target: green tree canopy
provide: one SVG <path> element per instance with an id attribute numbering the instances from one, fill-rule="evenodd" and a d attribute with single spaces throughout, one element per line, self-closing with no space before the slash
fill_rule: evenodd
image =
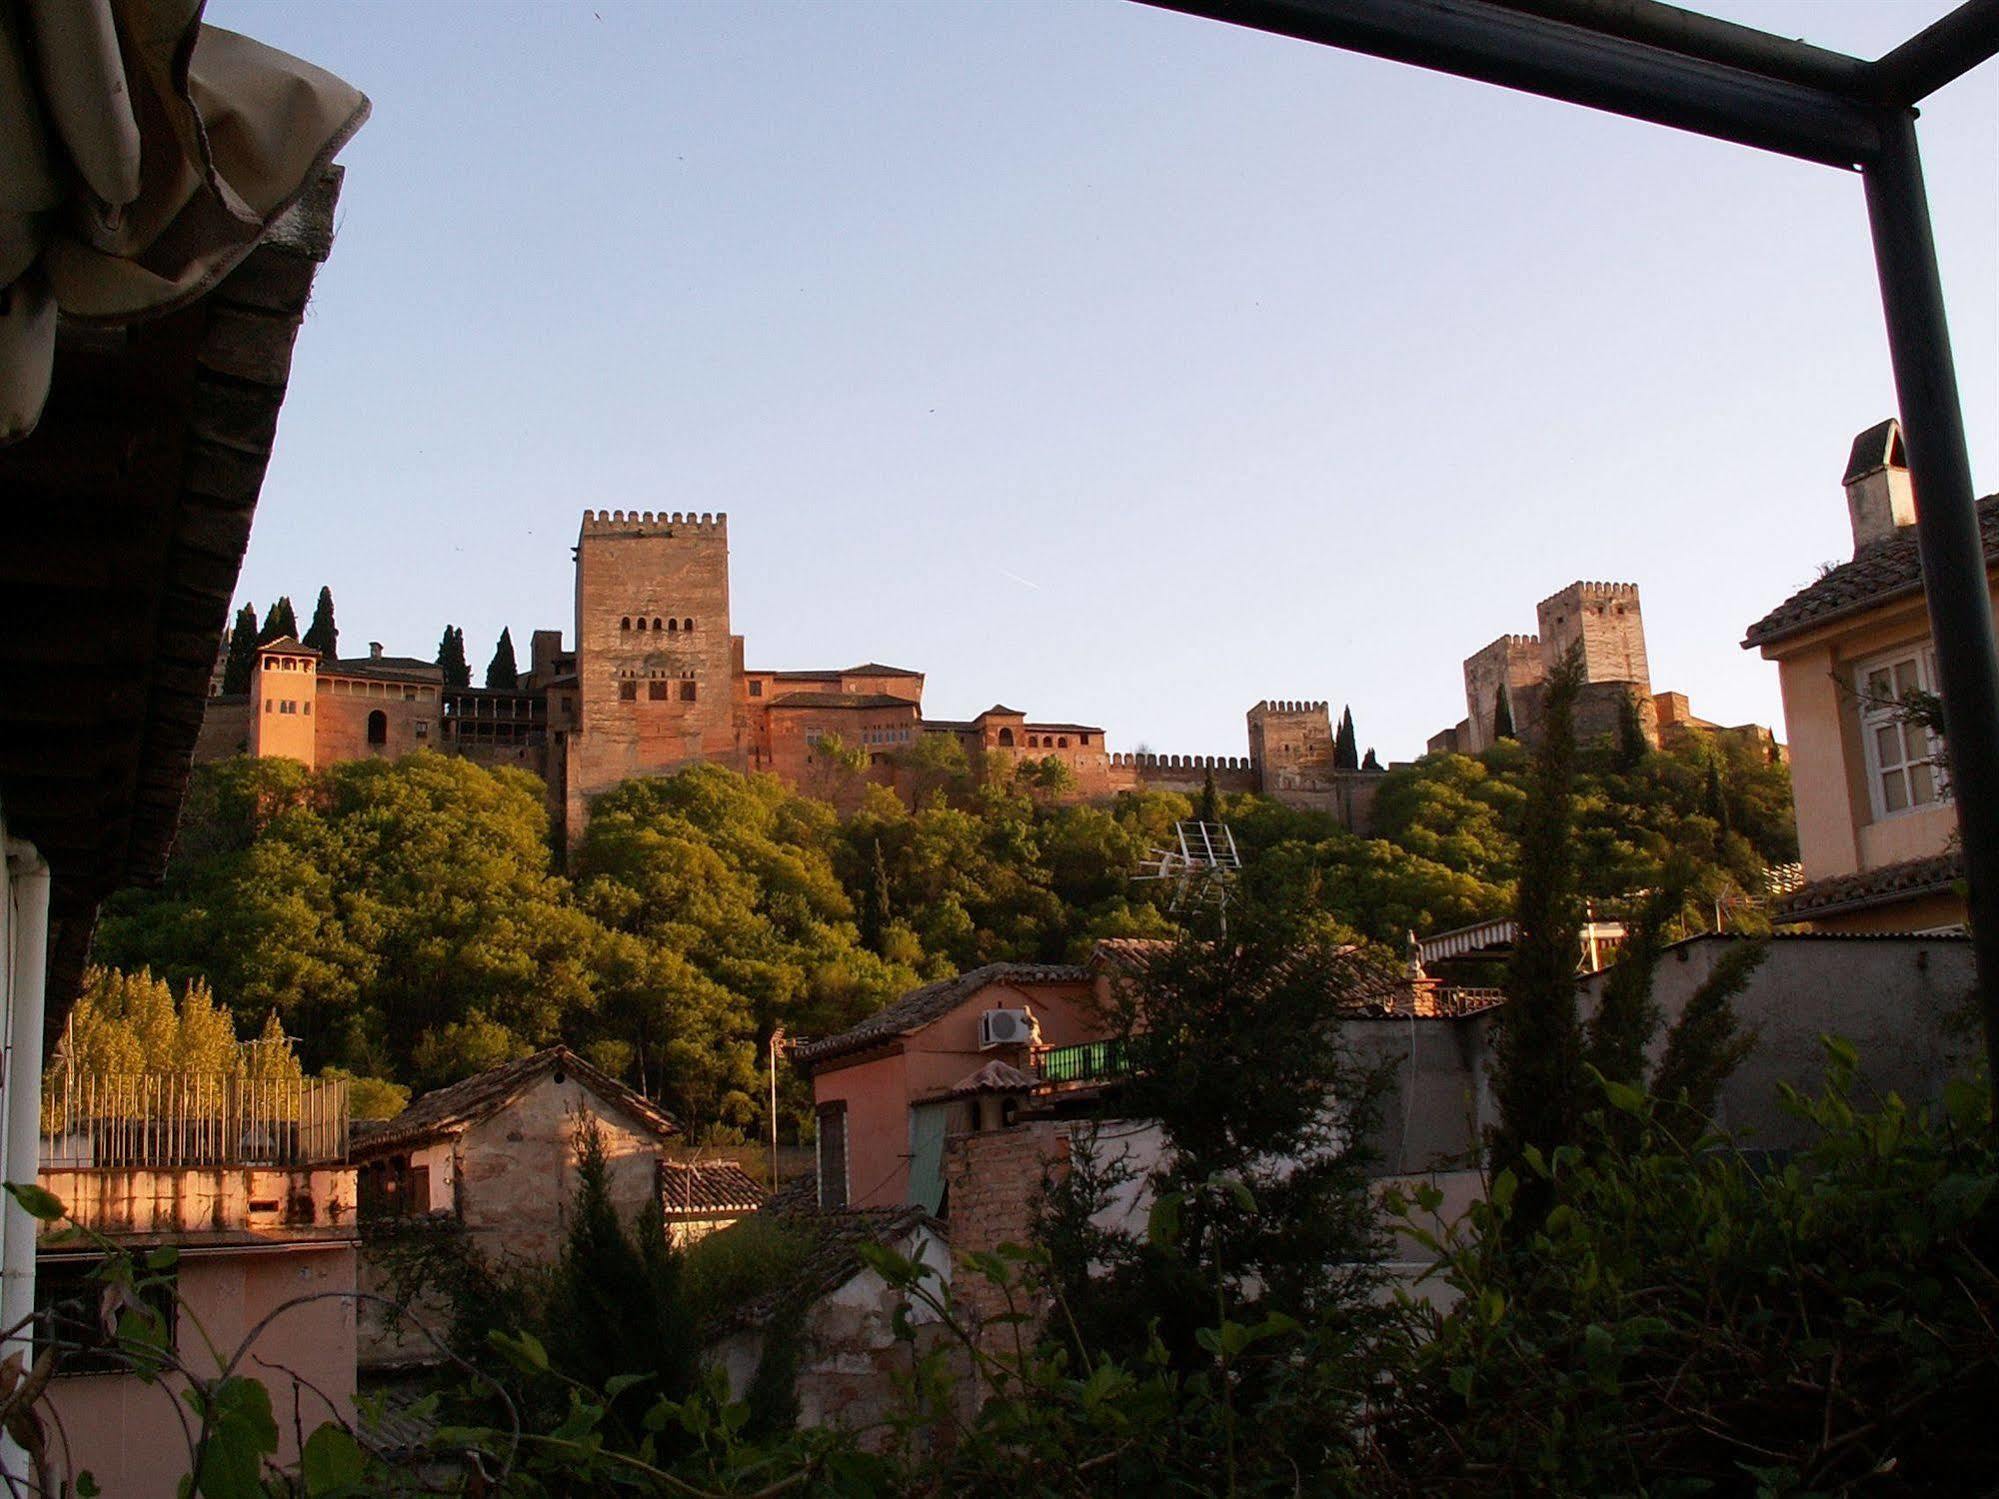
<path id="1" fill-rule="evenodd" d="M 321 586 L 311 623 L 301 642 L 318 650 L 323 658 L 330 660 L 337 658 L 338 630 L 335 622 L 334 601 L 329 587 Z"/>
<path id="2" fill-rule="evenodd" d="M 497 642 L 494 655 L 486 670 L 485 684 L 487 688 L 511 690 L 517 688 L 519 675 L 509 628 L 504 627 Z"/>
<path id="3" fill-rule="evenodd" d="M 256 644 L 261 645 L 277 639 L 288 637 L 297 638 L 298 627 L 293 605 L 288 596 L 281 596 L 268 610 L 257 636 Z"/>
<path id="4" fill-rule="evenodd" d="M 458 626 L 446 625 L 439 644 L 435 663 L 442 669 L 444 684 L 448 687 L 470 687 L 470 669 L 465 655 L 463 631 Z"/>
<path id="5" fill-rule="evenodd" d="M 221 690 L 227 694 L 244 694 L 249 691 L 255 662 L 255 654 L 258 641 L 258 624 L 254 606 L 244 604 L 238 611 L 229 637 Z"/>

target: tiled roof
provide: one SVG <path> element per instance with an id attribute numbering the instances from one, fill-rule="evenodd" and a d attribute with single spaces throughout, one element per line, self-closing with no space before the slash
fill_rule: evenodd
<path id="1" fill-rule="evenodd" d="M 1915 528 L 1910 526 L 1897 535 L 1868 548 L 1797 593 L 1748 628 L 1743 643 L 1745 648 L 1765 645 L 1797 635 L 1822 624 L 1922 592 L 1921 566 Z M 1989 565 L 1999 556 L 1999 493 L 1980 500 L 1977 506 L 1984 551 Z"/>
<path id="2" fill-rule="evenodd" d="M 1090 980 L 1090 969 L 1072 964 L 994 963 L 915 989 L 881 1011 L 840 1034 L 800 1046 L 794 1055 L 808 1064 L 853 1052 L 901 1035 L 912 1033 L 941 1018 L 988 987 L 1005 984 L 1083 983 Z"/>
<path id="3" fill-rule="evenodd" d="M 884 694 L 871 694 L 799 691 L 787 693 L 769 700 L 769 707 L 805 708 L 847 710 L 897 708 L 915 711 L 919 706 L 913 700 Z"/>
<path id="4" fill-rule="evenodd" d="M 354 1141 L 354 1153 L 371 1153 L 456 1134 L 505 1107 L 540 1076 L 559 1066 L 595 1095 L 662 1137 L 679 1133 L 671 1118 L 661 1108 L 560 1045 L 491 1069 L 423 1095 L 378 1130 Z"/>
<path id="5" fill-rule="evenodd" d="M 1018 710 L 997 703 L 978 716 L 980 720 L 996 717 L 1007 717 L 1024 718 L 1024 714 Z"/>
<path id="6" fill-rule="evenodd" d="M 1031 721 L 1023 725 L 1027 730 L 1038 732 L 1075 733 L 1086 734 L 1095 733 L 1100 734 L 1104 731 L 1098 726 L 1069 723 L 1048 723 Z"/>
<path id="7" fill-rule="evenodd" d="M 762 1205 L 769 1193 L 735 1161 L 682 1162 L 658 1161 L 658 1181 L 661 1203 L 668 1216 L 716 1216 L 753 1211 Z"/>
<path id="8" fill-rule="evenodd" d="M 1800 886 L 1776 904 L 1775 915 L 1778 921 L 1804 921 L 1948 890 L 1963 874 L 1961 855 L 1954 851 L 1883 866 L 1872 870 L 1810 882 Z"/>
<path id="9" fill-rule="evenodd" d="M 953 1098 L 971 1097 L 984 1094 L 995 1094 L 1033 1091 L 1040 1084 L 1038 1079 L 998 1059 L 994 1059 L 969 1075 L 952 1088 L 946 1096 Z"/>
<path id="10" fill-rule="evenodd" d="M 255 649 L 257 653 L 277 653 L 303 655 L 318 657 L 321 653 L 315 648 L 306 645 L 295 636 L 287 634 L 258 645 Z"/>
<path id="11" fill-rule="evenodd" d="M 322 662 L 321 674 L 390 680 L 409 680 L 440 684 L 443 679 L 442 669 L 435 663 L 415 658 L 383 656 L 342 659 Z"/>
<path id="12" fill-rule="evenodd" d="M 869 662 L 846 669 L 845 675 L 858 676 L 921 678 L 925 673 L 875 662 Z"/>

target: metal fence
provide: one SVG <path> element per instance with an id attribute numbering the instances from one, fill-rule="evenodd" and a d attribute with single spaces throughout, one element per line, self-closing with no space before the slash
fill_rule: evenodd
<path id="1" fill-rule="evenodd" d="M 1101 1040 L 1045 1050 L 1036 1054 L 1033 1063 L 1034 1071 L 1047 1083 L 1060 1083 L 1091 1081 L 1129 1075 L 1131 1069 L 1123 1044 L 1117 1040 Z"/>
<path id="2" fill-rule="evenodd" d="M 125 1167 L 152 1168 L 234 1165 L 296 1166 L 344 1160 L 349 1146 L 348 1084 L 345 1080 L 219 1078 L 183 1075 L 106 1076 L 57 1074 L 44 1081 L 40 1162 L 46 1168 Z"/>

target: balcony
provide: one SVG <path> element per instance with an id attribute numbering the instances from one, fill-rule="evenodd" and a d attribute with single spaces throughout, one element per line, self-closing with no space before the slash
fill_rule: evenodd
<path id="1" fill-rule="evenodd" d="M 1046 1085 L 1062 1085 L 1096 1082 L 1129 1076 L 1132 1069 L 1123 1043 L 1113 1038 L 1044 1050 L 1034 1054 L 1031 1070 Z"/>

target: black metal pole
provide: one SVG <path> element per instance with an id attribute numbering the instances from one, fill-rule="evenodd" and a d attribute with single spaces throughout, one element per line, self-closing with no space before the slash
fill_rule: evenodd
<path id="1" fill-rule="evenodd" d="M 1918 537 L 1932 639 L 1938 665 L 1948 760 L 1969 891 L 1970 929 L 1995 1107 L 1995 1124 L 1999 1124 L 1999 664 L 1986 563 L 1912 111 L 1885 113 L 1880 128 L 1881 150 L 1863 174 L 1909 468 L 1916 501 Z"/>

